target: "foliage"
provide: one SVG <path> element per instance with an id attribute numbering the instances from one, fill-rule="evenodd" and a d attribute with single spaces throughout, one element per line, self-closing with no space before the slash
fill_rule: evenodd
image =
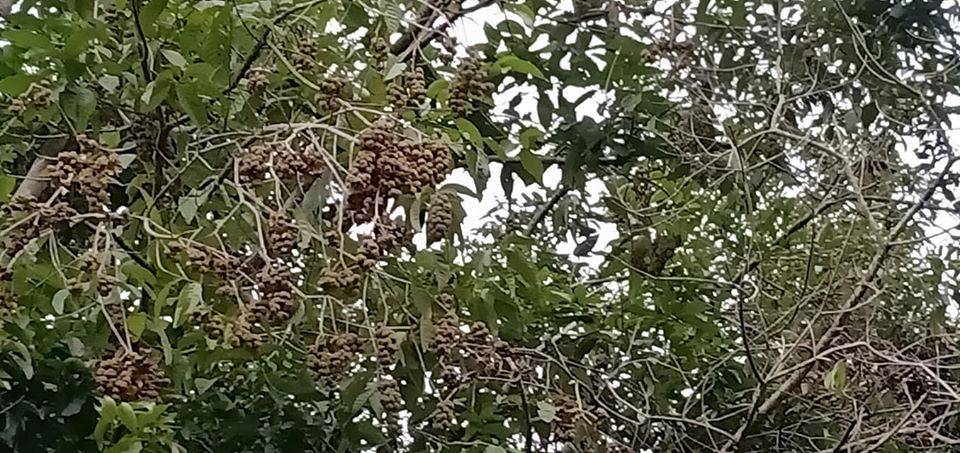
<path id="1" fill-rule="evenodd" d="M 3 17 L 0 86 L 5 109 L 0 137 L 0 264 L 0 416 L 0 443 L 13 451 L 729 451 L 945 451 L 960 442 L 957 337 L 956 154 L 948 133 L 958 91 L 958 5 L 860 0 L 665 2 L 486 0 L 425 2 L 335 1 L 25 0 Z M 462 225 L 474 200 L 499 183 L 508 201 L 476 227 Z M 475 44 L 457 43 L 453 34 L 490 16 Z M 563 252 L 573 240 L 590 265 Z"/>

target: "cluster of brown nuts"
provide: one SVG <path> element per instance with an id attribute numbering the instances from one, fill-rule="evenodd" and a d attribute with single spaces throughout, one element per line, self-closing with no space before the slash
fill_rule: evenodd
<path id="1" fill-rule="evenodd" d="M 283 180 L 294 179 L 301 177 L 312 177 L 319 176 L 324 171 L 325 165 L 322 153 L 312 145 L 304 143 L 296 143 L 291 146 L 282 146 L 274 148 L 261 145 L 253 145 L 237 155 L 239 181 L 243 183 L 257 184 L 264 181 L 271 180 L 275 177 Z"/>
<path id="2" fill-rule="evenodd" d="M 255 68 L 249 72 L 246 78 L 247 88 L 252 91 L 259 92 L 263 91 L 269 84 L 269 80 L 268 77 L 269 71 L 263 68 Z"/>
<path id="3" fill-rule="evenodd" d="M 419 107 L 427 98 L 426 80 L 422 68 L 417 67 L 406 71 L 400 76 L 393 80 L 387 92 L 387 100 L 394 108 L 399 109 L 410 107 Z"/>
<path id="4" fill-rule="evenodd" d="M 427 187 L 433 187 L 440 183 L 450 170 L 451 165 L 448 147 L 443 143 L 435 140 L 415 141 L 403 137 L 398 124 L 393 120 L 383 117 L 359 135 L 359 153 L 351 169 L 348 179 L 349 185 L 348 208 L 354 222 L 367 222 L 384 211 L 388 198 L 417 192 Z"/>
<path id="5" fill-rule="evenodd" d="M 385 256 L 401 247 L 404 243 L 410 239 L 410 235 L 404 225 L 399 222 L 390 221 L 389 219 L 379 219 L 375 225 L 372 235 L 366 235 L 361 237 L 357 252 L 357 266 L 363 270 L 372 268 Z"/>
<path id="6" fill-rule="evenodd" d="M 380 402 L 383 408 L 383 414 L 387 432 L 391 435 L 397 435 L 400 431 L 400 422 L 399 411 L 402 409 L 403 403 L 398 383 L 395 379 L 387 377 L 379 379 L 378 386 L 378 390 L 380 394 Z"/>
<path id="7" fill-rule="evenodd" d="M 317 282 L 320 286 L 326 289 L 344 289 L 353 288 L 360 283 L 362 277 L 350 266 L 344 266 L 339 263 L 335 263 L 323 268 Z"/>
<path id="8" fill-rule="evenodd" d="M 453 359 L 457 350 L 460 346 L 462 337 L 462 332 L 460 328 L 460 321 L 456 314 L 448 314 L 437 321 L 434 326 L 434 338 L 433 345 L 442 362 Z"/>
<path id="9" fill-rule="evenodd" d="M 5 237 L 0 239 L 6 243 L 6 250 L 11 256 L 17 254 L 33 240 L 38 237 L 47 229 L 58 230 L 67 227 L 70 219 L 78 214 L 66 201 L 43 203 L 30 196 L 17 196 L 3 210 L 5 220 L 4 224 L 17 225 Z"/>
<path id="10" fill-rule="evenodd" d="M 11 113 L 18 114 L 24 112 L 27 108 L 44 109 L 52 105 L 54 101 L 54 97 L 50 82 L 46 78 L 36 83 L 32 83 L 26 91 L 12 100 L 9 109 Z"/>
<path id="11" fill-rule="evenodd" d="M 270 253 L 272 257 L 288 256 L 296 246 L 298 238 L 298 230 L 294 220 L 281 211 L 271 213 L 268 220 L 267 233 L 267 244 Z"/>
<path id="12" fill-rule="evenodd" d="M 18 302 L 16 296 L 13 291 L 10 290 L 9 286 L 12 279 L 12 273 L 6 269 L 0 268 L 0 324 L 2 324 L 4 319 L 7 319 L 15 313 L 18 307 Z"/>
<path id="13" fill-rule="evenodd" d="M 371 66 L 378 71 L 382 71 L 383 69 L 389 53 L 389 44 L 386 39 L 380 36 L 373 36 L 370 42 L 369 50 L 370 54 L 369 59 Z"/>
<path id="14" fill-rule="evenodd" d="M 226 331 L 226 323 L 223 316 L 209 309 L 204 308 L 195 311 L 190 314 L 190 324 L 203 331 L 213 340 L 224 338 Z"/>
<path id="15" fill-rule="evenodd" d="M 456 423 L 456 416 L 455 403 L 450 399 L 443 399 L 438 402 L 435 410 L 430 416 L 430 425 L 432 429 L 438 432 L 445 432 L 452 428 Z"/>
<path id="16" fill-rule="evenodd" d="M 386 326 L 379 326 L 373 334 L 377 360 L 382 368 L 388 369 L 397 363 L 397 357 L 400 347 L 400 343 L 399 339 L 393 330 Z"/>
<path id="17" fill-rule="evenodd" d="M 80 195 L 86 200 L 88 210 L 93 210 L 109 203 L 109 195 L 106 189 L 110 179 L 119 175 L 122 170 L 122 166 L 119 157 L 116 152 L 103 147 L 97 142 L 80 135 L 77 139 L 79 147 L 78 151 L 63 151 L 58 154 L 56 163 L 50 175 L 52 185 Z"/>
<path id="18" fill-rule="evenodd" d="M 153 400 L 158 398 L 162 389 L 168 382 L 159 364 L 159 358 L 148 348 L 142 348 L 138 350 L 128 351 L 121 349 L 116 352 L 112 357 L 99 360 L 95 363 L 94 378 L 100 393 L 121 401 Z"/>
<path id="19" fill-rule="evenodd" d="M 487 74 L 480 59 L 475 53 L 461 60 L 450 86 L 450 94 L 449 105 L 453 113 L 458 116 L 465 116 L 472 111 L 477 101 L 481 101 L 492 93 L 495 86 L 487 80 Z"/>
<path id="20" fill-rule="evenodd" d="M 321 384 L 329 386 L 343 377 L 343 375 L 356 360 L 362 346 L 359 338 L 356 334 L 348 332 L 329 336 L 322 343 L 318 337 L 318 340 L 307 353 L 306 362 L 307 366 Z"/>
<path id="21" fill-rule="evenodd" d="M 329 113 L 337 111 L 340 107 L 339 102 L 344 96 L 344 90 L 347 84 L 344 78 L 337 76 L 331 76 L 324 79 L 320 84 L 320 90 L 316 96 L 317 107 L 320 111 Z"/>
<path id="22" fill-rule="evenodd" d="M 222 284 L 217 290 L 218 294 L 228 294 L 233 291 L 232 282 L 238 279 L 241 271 L 241 260 L 235 256 L 206 245 L 195 242 L 176 241 L 167 244 L 173 253 L 184 253 L 187 257 L 189 264 L 202 272 L 213 274 L 219 278 Z"/>
<path id="23" fill-rule="evenodd" d="M 260 291 L 260 297 L 248 303 L 248 312 L 254 316 L 257 320 L 266 325 L 272 325 L 288 321 L 296 311 L 297 305 L 292 293 L 292 276 L 289 268 L 277 262 L 265 265 L 258 275 L 258 287 Z"/>
<path id="24" fill-rule="evenodd" d="M 77 267 L 79 271 L 87 277 L 85 282 L 78 279 L 71 280 L 68 284 L 71 288 L 81 291 L 90 290 L 95 285 L 97 293 L 103 296 L 108 296 L 114 286 L 114 283 L 111 277 L 103 272 L 103 263 L 109 262 L 109 257 L 93 249 L 89 249 L 77 257 Z"/>
<path id="25" fill-rule="evenodd" d="M 560 442 L 571 442 L 575 440 L 576 436 L 576 428 L 577 422 L 580 416 L 580 411 L 575 401 L 569 397 L 565 396 L 561 396 L 556 398 L 555 404 L 556 408 L 555 431 L 556 439 Z"/>
<path id="26" fill-rule="evenodd" d="M 261 346 L 265 340 L 266 334 L 262 333 L 260 326 L 258 325 L 256 317 L 251 313 L 245 313 L 232 322 L 228 324 L 229 329 L 226 336 L 228 341 L 232 347 L 239 348 L 246 348 L 255 349 Z"/>
<path id="27" fill-rule="evenodd" d="M 453 200 L 454 194 L 449 192 L 438 192 L 433 195 L 427 212 L 427 225 L 426 234 L 428 243 L 433 243 L 443 239 L 447 235 L 453 219 Z"/>
<path id="28" fill-rule="evenodd" d="M 312 70 L 316 64 L 316 58 L 318 51 L 317 47 L 311 42 L 307 40 L 301 40 L 298 46 L 297 52 L 292 55 L 291 61 L 293 66 L 297 71 L 302 73 Z"/>

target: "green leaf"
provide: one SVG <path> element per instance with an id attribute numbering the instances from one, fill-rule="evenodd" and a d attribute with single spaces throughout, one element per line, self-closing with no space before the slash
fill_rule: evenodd
<path id="1" fill-rule="evenodd" d="M 202 394 L 208 390 L 219 378 L 213 379 L 195 378 L 194 383 L 198 394 Z"/>
<path id="2" fill-rule="evenodd" d="M 131 431 L 135 431 L 138 426 L 135 412 L 132 406 L 128 402 L 123 402 L 118 407 L 117 414 L 119 419 L 124 426 Z"/>
<path id="3" fill-rule="evenodd" d="M 72 31 L 70 35 L 66 38 L 64 47 L 62 53 L 62 58 L 65 60 L 72 60 L 78 57 L 90 47 L 90 43 L 95 37 L 95 30 L 88 28 L 81 28 Z"/>
<path id="4" fill-rule="evenodd" d="M 114 400 L 108 396 L 101 398 L 100 417 L 94 431 L 93 436 L 94 440 L 100 445 L 104 440 L 104 436 L 108 429 L 112 426 L 113 422 L 116 418 L 117 412 L 117 406 Z"/>
<path id="5" fill-rule="evenodd" d="M 195 84 L 182 84 L 176 86 L 176 91 L 179 103 L 184 112 L 198 125 L 205 125 L 208 120 L 207 116 L 206 103 L 200 96 L 197 88 Z"/>
<path id="6" fill-rule="evenodd" d="M 66 298 L 70 296 L 69 290 L 65 289 L 61 289 L 56 293 L 52 299 L 51 303 L 53 307 L 55 313 L 59 315 L 64 313 L 64 305 Z"/>
<path id="7" fill-rule="evenodd" d="M 127 327 L 131 334 L 134 338 L 134 340 L 139 340 L 142 334 L 145 329 L 147 320 L 147 315 L 143 313 L 135 313 L 127 318 Z"/>
<path id="8" fill-rule="evenodd" d="M 861 114 L 861 119 L 865 128 L 867 128 L 874 122 L 877 117 L 879 113 L 878 107 L 874 101 L 863 108 Z"/>
<path id="9" fill-rule="evenodd" d="M 519 135 L 519 140 L 522 147 L 527 148 L 533 148 L 539 140 L 543 137 L 543 133 L 538 129 L 530 127 L 531 128 L 525 128 Z"/>
<path id="10" fill-rule="evenodd" d="M 528 172 L 538 183 L 543 184 L 543 180 L 544 166 L 539 156 L 536 155 L 528 149 L 521 149 L 519 156 L 524 170 Z"/>
<path id="11" fill-rule="evenodd" d="M 437 79 L 430 84 L 427 89 L 427 96 L 433 99 L 441 101 L 446 100 L 439 97 L 442 92 L 446 92 L 449 86 L 449 82 L 445 79 Z"/>
<path id="12" fill-rule="evenodd" d="M 538 417 L 543 421 L 547 423 L 552 423 L 556 418 L 556 414 L 557 408 L 551 403 L 547 401 L 537 401 L 538 411 Z"/>
<path id="13" fill-rule="evenodd" d="M 507 452 L 504 448 L 497 446 L 493 445 L 489 445 L 484 449 L 484 453 L 507 453 Z"/>
<path id="14" fill-rule="evenodd" d="M 386 73 L 384 77 L 384 81 L 388 81 L 400 75 L 406 68 L 406 63 L 402 62 L 398 62 L 393 64 Z"/>
<path id="15" fill-rule="evenodd" d="M 842 392 L 845 387 L 846 381 L 846 365 L 844 361 L 840 359 L 831 370 L 824 375 L 824 384 L 825 388 L 839 392 Z"/>
<path id="16" fill-rule="evenodd" d="M 506 55 L 497 60 L 495 66 L 511 71 L 531 75 L 538 78 L 546 80 L 541 70 L 532 63 L 521 59 L 514 55 Z"/>
<path id="17" fill-rule="evenodd" d="M 468 120 L 464 118 L 457 118 L 456 123 L 457 127 L 461 134 L 465 135 L 469 141 L 475 145 L 478 149 L 482 149 L 482 137 L 476 126 Z"/>
<path id="18" fill-rule="evenodd" d="M 202 301 L 202 287 L 200 283 L 194 282 L 189 282 L 184 286 L 179 295 L 174 318 L 174 326 L 179 327 L 187 316 L 195 310 Z"/>
<path id="19" fill-rule="evenodd" d="M 105 90 L 109 92 L 114 92 L 118 88 L 120 83 L 120 79 L 116 76 L 112 75 L 104 75 L 98 79 L 98 84 Z"/>
<path id="20" fill-rule="evenodd" d="M 5 202 L 9 200 L 11 195 L 14 191 L 18 184 L 18 180 L 10 175 L 0 174 L 0 202 Z"/>
<path id="21" fill-rule="evenodd" d="M 167 4 L 167 0 L 153 0 L 140 10 L 140 15 L 141 25 L 144 30 L 144 34 L 151 37 L 155 36 L 157 32 L 155 24 L 159 15 L 165 8 Z"/>
<path id="22" fill-rule="evenodd" d="M 61 102 L 63 109 L 67 116 L 72 122 L 74 127 L 78 130 L 82 130 L 86 129 L 88 120 L 96 109 L 97 103 L 97 97 L 94 91 L 82 86 L 77 86 L 70 89 L 61 94 Z"/>
<path id="23" fill-rule="evenodd" d="M 160 52 L 170 63 L 176 66 L 181 69 L 185 68 L 188 62 L 179 52 L 173 50 L 167 49 L 161 49 Z"/>
<path id="24" fill-rule="evenodd" d="M 46 50 L 54 50 L 54 47 L 47 36 L 27 30 L 21 29 L 8 30 L 3 33 L 3 38 L 9 41 L 14 46 L 30 50 L 35 50 L 39 49 Z"/>
<path id="25" fill-rule="evenodd" d="M 12 345 L 20 354 L 13 354 L 10 356 L 17 364 L 23 373 L 25 378 L 28 380 L 32 379 L 34 373 L 34 369 L 32 363 L 32 359 L 28 348 L 22 343 L 18 341 L 12 343 Z"/>
<path id="26" fill-rule="evenodd" d="M 37 76 L 26 74 L 16 74 L 0 80 L 0 93 L 15 97 L 21 94 L 27 90 L 33 82 L 37 80 Z"/>

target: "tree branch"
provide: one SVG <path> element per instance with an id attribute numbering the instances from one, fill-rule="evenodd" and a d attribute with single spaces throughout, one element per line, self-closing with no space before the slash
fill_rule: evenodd
<path id="1" fill-rule="evenodd" d="M 841 306 L 838 314 L 813 346 L 814 351 L 822 350 L 829 344 L 840 329 L 851 312 L 850 308 L 859 304 L 869 288 L 893 246 L 894 242 L 925 203 L 927 203 L 942 185 L 952 166 L 960 157 L 954 156 L 948 160 L 943 171 L 918 200 L 912 205 L 891 230 L 879 251 L 875 254 L 868 267 L 850 295 Z M 784 395 L 793 390 L 807 375 L 813 367 L 814 362 L 797 370 L 768 397 L 759 407 L 756 418 L 749 423 L 744 423 L 731 440 L 724 445 L 720 452 L 728 451 L 735 445 L 739 445 L 745 434 L 761 417 L 779 405 Z"/>

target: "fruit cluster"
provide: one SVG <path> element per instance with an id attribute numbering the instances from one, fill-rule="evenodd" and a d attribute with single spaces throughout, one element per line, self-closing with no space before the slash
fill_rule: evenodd
<path id="1" fill-rule="evenodd" d="M 94 211 L 109 203 L 109 194 L 106 190 L 111 178 L 118 176 L 123 168 L 116 152 L 105 148 L 95 141 L 81 135 L 77 137 L 78 145 L 78 151 L 63 151 L 58 154 L 56 162 L 50 174 L 52 186 L 66 189 L 67 191 L 82 196 L 86 201 L 88 210 Z"/>
<path id="2" fill-rule="evenodd" d="M 155 356 L 149 348 L 143 348 L 139 350 L 129 351 L 119 350 L 111 357 L 100 360 L 95 364 L 94 379 L 100 393 L 121 401 L 153 400 L 159 397 L 160 391 L 168 382 L 159 364 L 159 358 Z"/>
<path id="3" fill-rule="evenodd" d="M 288 256 L 296 246 L 298 238 L 298 230 L 294 220 L 282 212 L 274 212 L 269 215 L 267 230 L 267 244 L 270 253 L 272 257 Z"/>
<path id="4" fill-rule="evenodd" d="M 381 367 L 385 369 L 389 369 L 397 363 L 397 356 L 400 347 L 400 343 L 399 339 L 392 329 L 386 326 L 379 326 L 373 334 L 377 360 Z"/>
<path id="5" fill-rule="evenodd" d="M 438 402 L 435 410 L 430 416 L 431 428 L 439 432 L 445 432 L 452 428 L 456 423 L 456 416 L 455 403 L 450 399 L 443 399 Z"/>
<path id="6" fill-rule="evenodd" d="M 30 196 L 17 196 L 3 210 L 4 217 L 11 224 L 8 228 L 13 227 L 5 238 L 1 238 L 6 244 L 6 250 L 12 256 L 17 254 L 28 244 L 48 229 L 58 230 L 66 227 L 70 219 L 78 214 L 66 201 L 43 203 Z"/>
<path id="7" fill-rule="evenodd" d="M 435 140 L 415 141 L 406 138 L 402 135 L 399 125 L 393 120 L 383 117 L 358 136 L 359 151 L 348 178 L 349 187 L 348 206 L 353 222 L 358 223 L 368 221 L 385 210 L 388 198 L 417 192 L 428 187 L 434 187 L 445 178 L 451 167 L 448 147 L 443 143 Z"/>
<path id="8" fill-rule="evenodd" d="M 296 179 L 300 177 L 313 177 L 321 175 L 325 167 L 324 159 L 320 151 L 310 144 L 297 143 L 297 146 L 280 146 L 273 148 L 262 145 L 255 145 L 248 148 L 237 156 L 238 164 L 238 177 L 240 182 L 254 184 L 273 179 L 274 175 L 278 178 L 284 180 Z"/>
<path id="9" fill-rule="evenodd" d="M 45 79 L 39 82 L 31 84 L 27 91 L 11 101 L 9 108 L 11 113 L 18 114 L 24 112 L 27 108 L 44 109 L 52 105 L 54 101 L 54 97 L 50 82 Z"/>
<path id="10" fill-rule="evenodd" d="M 203 331 L 212 339 L 216 340 L 224 337 L 226 332 L 226 323 L 222 315 L 207 309 L 200 309 L 190 314 L 190 324 Z"/>
<path id="11" fill-rule="evenodd" d="M 449 105 L 453 113 L 458 116 L 465 116 L 473 110 L 476 102 L 481 101 L 490 95 L 494 89 L 494 85 L 487 80 L 487 74 L 480 59 L 475 53 L 461 60 L 450 86 L 450 94 Z"/>
<path id="12" fill-rule="evenodd" d="M 382 71 L 384 68 L 384 63 L 386 62 L 389 51 L 389 45 L 386 39 L 379 36 L 375 36 L 371 39 L 369 48 L 370 56 L 370 63 L 375 70 Z"/>
<path id="13" fill-rule="evenodd" d="M 394 436 L 400 433 L 400 419 L 399 412 L 402 408 L 403 404 L 399 386 L 396 380 L 388 377 L 382 378 L 378 381 L 378 390 L 380 394 L 380 402 L 383 408 L 383 414 L 384 420 L 388 434 Z"/>
<path id="14" fill-rule="evenodd" d="M 399 77 L 393 80 L 387 92 L 387 101 L 396 109 L 401 109 L 409 107 L 419 107 L 427 98 L 426 80 L 422 68 L 417 67 L 406 71 Z"/>
<path id="15" fill-rule="evenodd" d="M 344 96 L 344 89 L 346 86 L 346 80 L 341 77 L 335 76 L 331 76 L 323 80 L 320 84 L 320 90 L 316 96 L 316 100 L 318 109 L 323 112 L 336 112 L 340 107 L 340 101 Z"/>
<path id="16" fill-rule="evenodd" d="M 9 286 L 12 279 L 12 273 L 6 269 L 0 268 L 0 324 L 2 324 L 4 319 L 7 319 L 15 313 L 18 307 L 18 302 L 15 294 L 10 290 Z"/>
<path id="17" fill-rule="evenodd" d="M 312 43 L 306 40 L 301 40 L 296 51 L 293 55 L 291 59 L 293 67 L 299 72 L 303 73 L 312 70 L 316 63 L 316 59 L 318 51 L 317 47 Z"/>
<path id="18" fill-rule="evenodd" d="M 376 265 L 383 257 L 397 250 L 412 237 L 402 223 L 388 220 L 389 219 L 379 219 L 374 227 L 373 235 L 366 235 L 361 238 L 357 253 L 357 264 L 360 269 L 369 269 Z"/>
<path id="19" fill-rule="evenodd" d="M 229 328 L 227 339 L 231 346 L 237 348 L 246 348 L 255 349 L 261 346 L 265 340 L 265 334 L 261 333 L 255 316 L 250 313 L 245 313 L 229 324 Z"/>
<path id="20" fill-rule="evenodd" d="M 438 192 L 431 197 L 431 201 L 427 213 L 427 228 L 426 233 L 428 243 L 433 243 L 443 239 L 447 235 L 452 222 L 453 217 L 452 213 L 453 207 L 453 194 L 448 192 Z"/>
<path id="21" fill-rule="evenodd" d="M 361 348 L 360 338 L 354 333 L 342 333 L 329 336 L 322 343 L 319 339 L 307 353 L 306 362 L 307 366 L 321 384 L 329 386 L 343 377 L 343 373 L 354 363 Z"/>
<path id="22" fill-rule="evenodd" d="M 297 306 L 292 293 L 292 276 L 289 268 L 279 263 L 266 264 L 258 275 L 258 288 L 260 292 L 260 297 L 248 302 L 248 312 L 253 315 L 255 319 L 266 325 L 278 324 L 288 321 L 296 311 Z"/>
<path id="23" fill-rule="evenodd" d="M 362 277 L 351 267 L 342 265 L 338 263 L 322 268 L 317 284 L 326 289 L 346 289 L 355 287 L 360 281 Z"/>
<path id="24" fill-rule="evenodd" d="M 69 282 L 72 288 L 82 291 L 88 290 L 95 285 L 97 293 L 102 296 L 107 296 L 114 286 L 110 276 L 102 272 L 103 263 L 109 262 L 109 257 L 105 256 L 93 249 L 86 251 L 77 258 L 77 267 L 79 271 L 87 277 L 85 282 L 78 281 L 79 279 Z"/>
<path id="25" fill-rule="evenodd" d="M 580 416 L 580 411 L 575 401 L 567 396 L 560 396 L 555 403 L 556 408 L 555 431 L 556 439 L 560 442 L 573 442 L 576 436 L 576 428 L 577 422 Z"/>
<path id="26" fill-rule="evenodd" d="M 221 280 L 222 284 L 217 290 L 217 294 L 228 294 L 233 291 L 232 282 L 238 279 L 242 270 L 241 265 L 241 260 L 235 256 L 206 245 L 195 242 L 176 241 L 167 245 L 175 253 L 184 253 L 187 257 L 189 264 L 202 272 L 213 274 Z"/>
<path id="27" fill-rule="evenodd" d="M 252 91 L 259 92 L 263 91 L 269 84 L 268 71 L 262 68 L 252 69 L 246 78 L 247 88 Z"/>

